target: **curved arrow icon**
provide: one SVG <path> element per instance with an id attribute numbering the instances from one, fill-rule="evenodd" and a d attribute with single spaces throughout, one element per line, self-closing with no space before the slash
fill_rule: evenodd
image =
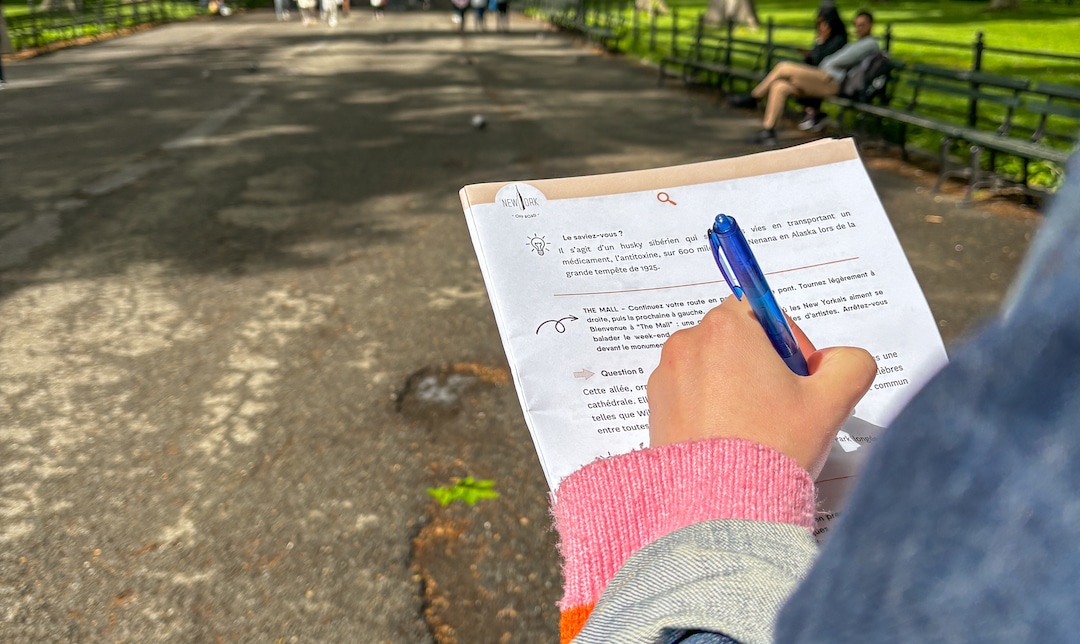
<path id="1" fill-rule="evenodd" d="M 566 332 L 564 321 L 575 321 L 579 319 L 575 316 L 571 315 L 555 320 L 547 320 L 539 325 L 536 330 L 536 334 L 539 334 L 541 328 L 548 323 L 554 323 L 555 331 L 561 334 Z"/>

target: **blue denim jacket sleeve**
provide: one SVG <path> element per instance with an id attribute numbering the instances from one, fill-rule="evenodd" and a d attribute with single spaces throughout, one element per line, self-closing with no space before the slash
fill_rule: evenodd
<path id="1" fill-rule="evenodd" d="M 1077 545 L 1080 532 L 1080 155 L 1070 161 L 1068 184 L 1058 194 L 1000 317 L 954 354 L 952 362 L 917 395 L 891 427 L 867 464 L 845 516 L 807 577 L 779 612 L 774 641 L 782 643 L 879 644 L 902 642 L 1073 642 L 1080 631 L 1080 549 Z M 730 619 L 731 595 L 745 606 L 759 608 L 776 600 L 744 576 L 724 577 L 725 566 L 738 566 L 739 553 L 730 536 L 707 544 L 708 525 L 740 522 L 707 522 L 671 534 L 633 556 L 616 576 L 581 635 L 594 628 L 582 642 L 643 641 L 667 644 L 721 644 L 772 641 L 769 629 L 739 632 L 739 620 L 714 626 L 717 620 Z M 687 546 L 712 548 L 713 575 L 691 559 L 670 559 L 671 550 Z M 742 534 L 741 553 L 779 551 L 792 545 L 767 544 L 753 531 Z M 626 623 L 650 619 L 656 635 L 642 639 L 619 637 Z M 723 598 L 715 605 L 703 600 L 699 591 L 711 586 Z M 689 605 L 691 616 L 674 614 Z M 687 589 L 685 573 L 696 583 Z"/>
<path id="2" fill-rule="evenodd" d="M 1005 313 L 954 354 L 950 365 L 925 387 L 892 425 L 867 465 L 845 516 L 807 578 L 781 612 L 777 628 L 777 641 L 875 644 L 889 642 L 1075 642 L 1080 635 L 1080 439 L 1080 156 L 1070 161 L 1067 184 L 1055 198 L 1008 299 Z"/>

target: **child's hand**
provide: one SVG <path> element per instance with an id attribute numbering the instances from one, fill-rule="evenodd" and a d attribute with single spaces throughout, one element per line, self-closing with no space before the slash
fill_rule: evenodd
<path id="1" fill-rule="evenodd" d="M 716 437 L 748 439 L 775 449 L 791 457 L 814 476 L 818 475 L 838 430 L 872 383 L 878 366 L 866 350 L 849 347 L 835 347 L 817 351 L 799 328 L 789 321 L 808 364 L 810 375 L 804 378 L 792 373 L 775 351 L 747 303 L 731 296 L 704 317 L 698 326 L 674 332 L 663 346 L 660 363 L 648 381 L 651 446 Z"/>

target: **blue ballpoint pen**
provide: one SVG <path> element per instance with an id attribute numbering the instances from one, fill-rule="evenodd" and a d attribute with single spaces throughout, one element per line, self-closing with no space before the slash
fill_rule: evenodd
<path id="1" fill-rule="evenodd" d="M 707 232 L 715 261 L 736 298 L 741 301 L 745 295 L 774 348 L 787 365 L 794 373 L 804 376 L 809 375 L 807 364 L 782 311 L 774 297 L 758 264 L 735 218 L 722 214 L 716 216 L 714 224 Z"/>

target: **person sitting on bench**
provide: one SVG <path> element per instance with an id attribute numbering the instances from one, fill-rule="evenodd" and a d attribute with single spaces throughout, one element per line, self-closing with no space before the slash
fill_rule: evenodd
<path id="1" fill-rule="evenodd" d="M 755 138 L 755 142 L 774 146 L 777 142 L 775 128 L 783 113 L 787 99 L 791 96 L 825 98 L 838 95 L 846 72 L 867 57 L 879 52 L 877 40 L 871 35 L 873 24 L 873 15 L 866 11 L 860 11 L 853 20 L 857 39 L 821 61 L 818 67 L 786 61 L 778 63 L 762 81 L 752 90 L 751 95 L 755 99 L 767 97 L 762 129 Z"/>
<path id="2" fill-rule="evenodd" d="M 819 9 L 815 21 L 816 36 L 813 48 L 809 50 L 803 49 L 799 50 L 805 64 L 817 67 L 827 57 L 838 51 L 846 45 L 848 41 L 846 26 L 835 5 L 827 5 Z M 804 106 L 804 117 L 798 126 L 800 130 L 819 132 L 827 125 L 828 117 L 820 111 L 822 99 L 811 97 L 799 97 L 798 102 Z"/>

